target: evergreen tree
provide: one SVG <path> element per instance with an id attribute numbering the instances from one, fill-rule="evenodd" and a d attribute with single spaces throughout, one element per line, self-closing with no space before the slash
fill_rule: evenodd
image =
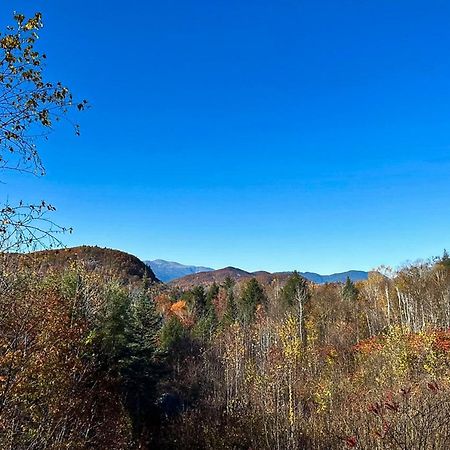
<path id="1" fill-rule="evenodd" d="M 225 325 L 229 325 L 235 322 L 237 319 L 238 314 L 237 313 L 237 307 L 234 294 L 233 289 L 230 289 L 227 294 L 226 305 L 226 306 L 222 322 L 224 326 Z"/>
<path id="2" fill-rule="evenodd" d="M 358 294 L 358 290 L 353 282 L 349 277 L 347 277 L 346 282 L 343 288 L 343 298 L 348 301 L 353 302 L 357 299 Z"/>
<path id="3" fill-rule="evenodd" d="M 157 313 L 154 301 L 142 294 L 135 297 L 130 305 L 129 323 L 127 324 L 126 335 L 127 339 L 126 350 L 121 364 L 122 388 L 124 393 L 125 403 L 132 419 L 136 436 L 140 435 L 148 416 L 154 413 L 154 403 L 156 399 L 156 386 L 159 372 L 158 359 L 158 335 L 161 324 L 161 316 Z"/>
<path id="4" fill-rule="evenodd" d="M 193 335 L 202 341 L 206 341 L 210 340 L 216 329 L 217 325 L 217 316 L 213 307 L 208 310 L 206 314 L 199 318 L 193 329 Z"/>
<path id="5" fill-rule="evenodd" d="M 130 316 L 130 301 L 126 292 L 114 285 L 110 287 L 107 293 L 107 306 L 105 309 L 103 317 L 100 318 L 96 335 L 99 348 L 99 353 L 109 371 L 117 376 L 121 373 L 121 361 L 126 351 L 128 337 L 127 334 L 127 326 Z"/>
<path id="6" fill-rule="evenodd" d="M 222 327 L 227 326 L 233 323 L 237 320 L 238 313 L 237 312 L 237 306 L 235 297 L 234 292 L 234 288 L 235 282 L 231 277 L 227 276 L 224 281 L 222 285 L 223 289 L 225 289 L 226 293 L 226 301 L 225 310 L 222 318 L 221 325 Z"/>
<path id="7" fill-rule="evenodd" d="M 170 316 L 164 323 L 161 329 L 159 334 L 160 348 L 164 351 L 168 353 L 175 351 L 181 345 L 183 341 L 186 337 L 186 332 L 185 328 L 180 321 L 177 316 Z"/>
<path id="8" fill-rule="evenodd" d="M 155 398 L 155 388 L 158 377 L 159 366 L 158 361 L 158 335 L 160 327 L 160 318 L 153 301 L 143 294 L 132 295 L 118 286 L 113 286 L 108 293 L 108 304 L 104 315 L 100 321 L 97 334 L 99 359 L 104 362 L 103 367 L 110 377 L 115 380 L 121 394 L 123 403 L 127 410 L 131 419 L 134 436 L 137 440 L 141 436 L 147 423 L 147 418 L 152 415 Z"/>
<path id="9" fill-rule="evenodd" d="M 228 291 L 232 290 L 233 289 L 235 285 L 235 281 L 229 276 L 227 276 L 224 281 L 223 283 L 223 287 Z"/>
<path id="10" fill-rule="evenodd" d="M 299 302 L 305 303 L 310 297 L 307 280 L 300 275 L 297 271 L 294 271 L 287 281 L 281 293 L 281 298 L 283 305 L 285 309 L 290 309 L 294 307 L 297 307 Z"/>
<path id="11" fill-rule="evenodd" d="M 190 291 L 188 301 L 190 303 L 192 311 L 197 318 L 202 317 L 206 312 L 207 308 L 206 295 L 203 286 L 196 286 Z"/>
<path id="12" fill-rule="evenodd" d="M 266 306 L 267 300 L 263 289 L 256 279 L 252 278 L 246 285 L 243 292 L 238 305 L 238 313 L 240 321 L 245 325 L 252 323 L 255 317 L 256 309 L 259 304 Z"/>
<path id="13" fill-rule="evenodd" d="M 210 287 L 207 294 L 206 301 L 207 307 L 216 299 L 219 293 L 219 286 L 214 282 Z"/>
<path id="14" fill-rule="evenodd" d="M 205 303 L 202 314 L 198 316 L 198 319 L 193 330 L 193 335 L 203 341 L 209 340 L 212 336 L 217 326 L 217 322 L 218 322 L 215 308 L 214 301 L 217 297 L 219 293 L 219 286 L 214 282 L 209 289 L 206 295 L 205 299 Z"/>
<path id="15" fill-rule="evenodd" d="M 307 338 L 305 323 L 306 314 L 305 313 L 305 306 L 309 299 L 310 295 L 307 280 L 301 276 L 296 270 L 289 278 L 281 293 L 281 300 L 286 311 L 294 311 L 298 319 L 299 328 L 298 332 L 304 346 L 306 344 Z"/>
<path id="16" fill-rule="evenodd" d="M 446 249 L 444 249 L 443 254 L 440 260 L 440 264 L 444 266 L 445 267 L 450 269 L 450 258 L 449 254 Z"/>

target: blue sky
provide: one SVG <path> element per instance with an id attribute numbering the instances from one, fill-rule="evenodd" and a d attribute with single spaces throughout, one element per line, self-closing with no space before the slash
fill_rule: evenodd
<path id="1" fill-rule="evenodd" d="M 66 82 L 78 96 L 89 100 L 93 108 L 79 116 L 82 134 L 78 139 L 66 128 L 59 128 L 40 148 L 48 174 L 42 178 L 16 174 L 3 177 L 2 196 L 30 201 L 43 198 L 57 205 L 56 221 L 75 228 L 75 233 L 65 239 L 66 245 L 93 244 L 121 249 L 145 259 L 161 258 L 216 267 L 232 265 L 251 270 L 308 270 L 327 273 L 352 269 L 370 269 L 381 264 L 398 265 L 405 261 L 439 254 L 450 245 L 450 2 L 438 1 L 233 0 L 221 1 L 185 0 L 108 2 L 39 0 L 31 2 L 4 0 L 0 10 L 0 20 L 5 26 L 12 11 L 43 12 L 45 25 L 39 43 L 48 55 L 47 77 Z"/>

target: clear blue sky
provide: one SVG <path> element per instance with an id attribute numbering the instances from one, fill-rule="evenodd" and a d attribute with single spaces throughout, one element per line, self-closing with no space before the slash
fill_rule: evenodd
<path id="1" fill-rule="evenodd" d="M 43 12 L 45 24 L 39 43 L 48 55 L 47 76 L 67 83 L 78 96 L 88 98 L 93 108 L 79 117 L 83 135 L 76 139 L 68 129 L 59 129 L 40 148 L 48 173 L 47 177 L 11 176 L 1 188 L 3 195 L 30 201 L 45 198 L 57 206 L 56 222 L 75 227 L 74 235 L 66 238 L 67 245 L 94 244 L 121 249 L 145 259 L 161 258 L 216 267 L 233 265 L 252 270 L 309 270 L 323 273 L 371 267 L 439 254 L 450 245 L 450 5 L 449 1 L 335 0 L 255 0 L 73 1 L 39 0 L 31 2 L 4 0 L 0 10 L 0 21 L 5 25 L 12 10 Z"/>

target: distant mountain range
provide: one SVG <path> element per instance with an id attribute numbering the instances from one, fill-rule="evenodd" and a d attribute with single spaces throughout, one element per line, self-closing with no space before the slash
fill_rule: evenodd
<path id="1" fill-rule="evenodd" d="M 200 285 L 208 286 L 214 283 L 220 284 L 224 282 L 227 276 L 237 282 L 252 278 L 256 278 L 261 284 L 266 285 L 270 284 L 275 281 L 283 283 L 291 276 L 292 272 L 282 272 L 272 273 L 264 271 L 249 272 L 233 267 L 227 267 L 222 269 L 188 275 L 183 277 L 172 280 L 169 284 L 184 289 L 188 289 L 195 286 Z M 345 282 L 348 276 L 353 281 L 367 280 L 369 272 L 357 271 L 349 271 L 341 273 L 337 273 L 329 275 L 321 275 L 309 272 L 298 272 L 308 280 L 317 284 Z"/>
<path id="2" fill-rule="evenodd" d="M 272 273 L 264 271 L 250 272 L 234 267 L 228 267 L 217 270 L 208 267 L 185 265 L 178 263 L 159 259 L 145 262 L 162 282 L 172 282 L 172 284 L 180 286 L 192 286 L 198 284 L 212 284 L 213 282 L 220 283 L 224 281 L 227 276 L 235 280 L 254 277 L 265 283 L 275 278 L 286 278 L 293 272 L 284 272 Z M 348 276 L 353 281 L 367 280 L 369 272 L 352 270 L 346 272 L 323 275 L 311 272 L 300 272 L 300 274 L 310 281 L 319 284 L 337 282 L 345 282 Z"/>
<path id="3" fill-rule="evenodd" d="M 349 277 L 353 282 L 358 281 L 367 280 L 369 272 L 363 271 L 351 270 L 345 272 L 339 273 L 335 273 L 328 275 L 321 275 L 316 273 L 310 272 L 300 272 L 301 275 L 310 281 L 319 284 L 338 282 L 345 282 Z"/>
<path id="4" fill-rule="evenodd" d="M 285 282 L 292 272 L 284 272 L 272 273 L 265 271 L 250 272 L 234 267 L 228 267 L 216 270 L 209 267 L 188 265 L 158 259 L 153 261 L 141 261 L 136 257 L 121 251 L 93 246 L 81 246 L 79 247 L 42 251 L 26 254 L 8 254 L 8 263 L 12 270 L 25 266 L 43 274 L 55 270 L 64 270 L 76 262 L 81 263 L 86 270 L 99 273 L 108 278 L 113 277 L 124 284 L 132 286 L 141 286 L 145 278 L 149 283 L 156 284 L 162 281 L 176 287 L 189 288 L 199 285 L 208 286 L 215 282 L 220 284 L 228 277 L 237 282 L 252 278 L 256 278 L 262 284 L 267 285 L 275 281 Z M 368 278 L 368 272 L 358 271 L 350 271 L 328 275 L 320 275 L 316 273 L 307 272 L 299 273 L 306 278 L 315 283 L 345 282 L 348 276 L 352 281 L 364 280 Z"/>
<path id="5" fill-rule="evenodd" d="M 152 270 L 155 274 L 158 279 L 164 282 L 168 282 L 178 278 L 185 277 L 183 276 L 194 274 L 201 272 L 207 272 L 215 270 L 208 267 L 188 265 L 184 265 L 176 262 L 168 261 L 160 259 L 150 261 L 144 261 Z"/>

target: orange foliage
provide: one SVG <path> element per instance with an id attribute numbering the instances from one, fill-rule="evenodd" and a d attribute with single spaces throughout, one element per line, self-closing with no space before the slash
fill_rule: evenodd
<path id="1" fill-rule="evenodd" d="M 372 353 L 372 352 L 381 350 L 382 349 L 382 345 L 378 336 L 374 336 L 374 337 L 358 342 L 357 344 L 352 347 L 354 351 L 366 354 Z"/>
<path id="2" fill-rule="evenodd" d="M 447 331 L 439 331 L 435 333 L 435 339 L 434 344 L 435 350 L 446 352 L 450 352 L 450 330 L 445 330 Z"/>
<path id="3" fill-rule="evenodd" d="M 319 354 L 321 358 L 334 358 L 337 356 L 337 352 L 336 348 L 332 345 L 325 345 L 318 348 L 318 354 Z"/>
<path id="4" fill-rule="evenodd" d="M 182 300 L 179 301 L 174 303 L 173 303 L 170 308 L 170 314 L 172 314 L 176 316 L 184 325 L 192 325 L 193 321 L 188 310 L 186 306 L 186 301 Z"/>
<path id="5" fill-rule="evenodd" d="M 177 302 L 176 302 L 171 305 L 170 310 L 173 313 L 177 315 L 185 311 L 186 307 L 186 301 L 182 300 Z"/>
<path id="6" fill-rule="evenodd" d="M 423 350 L 424 344 L 424 339 L 422 335 L 416 333 L 412 333 L 407 336 L 407 341 L 411 350 L 417 353 L 419 353 Z"/>
<path id="7" fill-rule="evenodd" d="M 159 311 L 165 315 L 167 315 L 170 313 L 172 304 L 170 297 L 166 294 L 160 294 L 162 295 L 157 295 L 154 299 L 156 305 Z"/>

